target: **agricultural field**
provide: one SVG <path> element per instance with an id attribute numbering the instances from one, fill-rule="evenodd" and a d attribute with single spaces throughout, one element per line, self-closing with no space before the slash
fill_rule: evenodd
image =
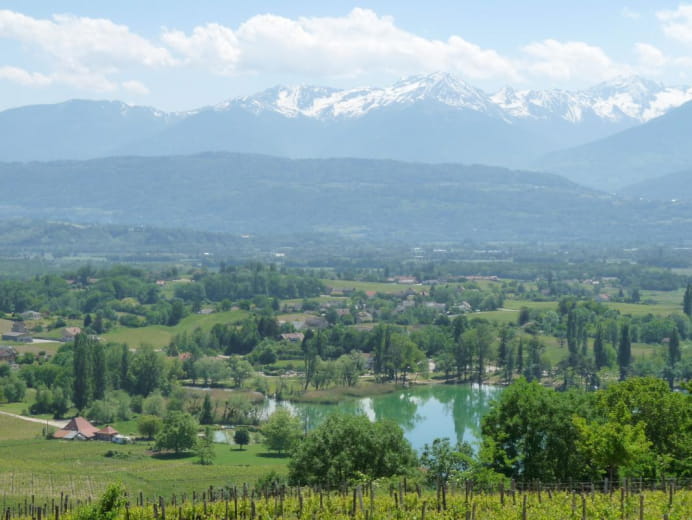
<path id="1" fill-rule="evenodd" d="M 314 520 L 368 519 L 372 520 L 409 519 L 449 520 L 453 519 L 524 520 L 586 519 L 613 520 L 627 518 L 637 518 L 641 520 L 688 520 L 692 504 L 692 492 L 683 489 L 672 493 L 666 490 L 633 492 L 595 493 L 579 493 L 575 491 L 520 492 L 516 491 L 481 493 L 469 492 L 462 487 L 451 488 L 445 496 L 432 490 L 411 489 L 384 483 L 356 487 L 334 492 L 320 490 L 291 488 L 269 493 L 260 493 L 238 487 L 208 490 L 203 503 L 192 501 L 189 492 L 184 500 L 179 494 L 176 501 L 163 496 L 146 504 L 139 504 L 139 497 L 136 492 L 130 494 L 131 505 L 126 508 L 122 503 L 111 510 L 108 518 L 152 520 L 165 516 L 167 510 L 174 518 L 209 520 L 219 518 L 234 520 L 242 518 L 301 520 L 305 519 Z M 65 520 L 83 518 L 91 506 L 82 506 L 62 515 Z M 111 488 L 114 493 L 123 490 Z M 25 518 L 18 514 L 12 518 Z"/>
<path id="2" fill-rule="evenodd" d="M 172 327 L 161 325 L 154 325 L 136 328 L 118 327 L 106 333 L 102 336 L 104 340 L 119 343 L 126 343 L 133 347 L 145 344 L 158 348 L 162 348 L 168 345 L 173 337 L 184 332 L 191 333 L 197 328 L 209 330 L 216 324 L 226 324 L 238 322 L 248 316 L 248 312 L 241 310 L 232 310 L 207 314 L 191 314 L 182 319 L 178 324 Z"/>
<path id="3" fill-rule="evenodd" d="M 63 492 L 77 499 L 99 496 L 110 482 L 121 481 L 128 489 L 141 491 L 148 496 L 165 495 L 203 490 L 211 486 L 241 485 L 245 482 L 251 483 L 272 470 L 284 476 L 288 459 L 270 454 L 262 444 L 250 444 L 245 450 L 238 450 L 234 445 L 214 444 L 215 459 L 213 465 L 202 466 L 195 455 L 189 453 L 183 456 L 164 455 L 156 456 L 151 453 L 152 442 L 141 441 L 129 446 L 97 441 L 88 442 L 49 440 L 41 438 L 43 425 L 0 415 L 0 486 L 7 501 L 19 500 L 26 496 L 49 499 Z"/>
<path id="4" fill-rule="evenodd" d="M 381 282 L 369 282 L 342 280 L 337 280 L 327 279 L 322 281 L 326 286 L 335 290 L 339 290 L 372 291 L 385 294 L 394 294 L 412 290 L 419 293 L 427 290 L 429 286 L 425 286 L 418 284 L 405 284 Z"/>

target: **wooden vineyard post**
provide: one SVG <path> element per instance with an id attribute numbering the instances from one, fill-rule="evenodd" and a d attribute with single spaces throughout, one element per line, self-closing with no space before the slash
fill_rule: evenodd
<path id="1" fill-rule="evenodd" d="M 522 520 L 527 520 L 527 495 L 525 494 L 523 495 L 522 514 Z"/>
<path id="2" fill-rule="evenodd" d="M 639 518 L 640 520 L 644 520 L 644 496 L 640 488 L 639 513 Z"/>

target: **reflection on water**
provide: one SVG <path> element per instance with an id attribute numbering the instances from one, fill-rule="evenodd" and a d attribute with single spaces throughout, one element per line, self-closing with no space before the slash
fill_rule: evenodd
<path id="1" fill-rule="evenodd" d="M 489 408 L 490 401 L 500 394 L 502 388 L 486 385 L 433 385 L 406 389 L 390 394 L 347 401 L 334 405 L 277 402 L 267 399 L 263 414 L 269 415 L 278 406 L 285 407 L 301 419 L 307 431 L 319 425 L 328 415 L 337 411 L 344 413 L 365 415 L 372 420 L 390 419 L 400 425 L 404 431 L 406 437 L 417 451 L 426 443 L 430 444 L 436 437 L 448 437 L 452 442 L 464 440 L 477 447 L 480 434 L 480 420 Z"/>

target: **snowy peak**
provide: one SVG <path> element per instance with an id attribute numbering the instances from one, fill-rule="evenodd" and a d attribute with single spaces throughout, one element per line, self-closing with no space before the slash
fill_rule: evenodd
<path id="1" fill-rule="evenodd" d="M 598 84 L 585 92 L 596 101 L 593 105 L 594 110 L 601 118 L 612 119 L 618 118 L 620 114 L 640 122 L 644 122 L 664 114 L 672 108 L 679 106 L 692 99 L 692 89 L 688 87 L 667 87 L 660 83 L 637 76 L 620 77 L 610 81 Z"/>
<path id="2" fill-rule="evenodd" d="M 303 115 L 314 118 L 314 107 L 317 100 L 328 98 L 339 90 L 327 87 L 303 86 L 276 86 L 252 96 L 243 97 L 228 101 L 216 106 L 216 110 L 225 110 L 232 107 L 240 107 L 256 114 L 267 111 L 272 111 L 288 117 Z"/>
<path id="3" fill-rule="evenodd" d="M 692 99 L 692 90 L 688 87 L 666 87 L 657 82 L 636 76 L 617 78 L 608 82 L 604 82 L 584 91 L 547 90 L 543 91 L 532 90 L 516 91 L 510 88 L 501 89 L 490 97 L 500 107 L 516 118 L 548 119 L 553 118 L 560 118 L 574 123 L 578 123 L 589 117 L 612 122 L 644 122 L 664 114 L 670 109 L 678 106 Z"/>
<path id="4" fill-rule="evenodd" d="M 432 101 L 460 109 L 468 109 L 486 112 L 501 117 L 502 113 L 484 92 L 446 73 L 436 73 L 428 75 L 408 77 L 386 88 L 359 88 L 342 90 L 320 87 L 293 87 L 277 86 L 255 95 L 231 100 L 217 106 L 216 110 L 226 110 L 233 107 L 240 107 L 257 114 L 264 112 L 275 112 L 288 117 L 306 117 L 323 119 L 332 118 L 352 118 L 362 116 L 373 110 L 393 105 L 410 105 L 421 102 Z"/>
<path id="5" fill-rule="evenodd" d="M 636 76 L 617 78 L 582 91 L 552 90 L 516 90 L 510 87 L 503 88 L 491 95 L 447 73 L 410 76 L 388 87 L 378 88 L 358 88 L 345 90 L 311 86 L 277 86 L 252 96 L 234 99 L 216 106 L 215 110 L 240 108 L 255 114 L 276 113 L 289 118 L 303 117 L 317 119 L 345 119 L 362 117 L 372 111 L 392 106 L 411 106 L 416 104 L 433 102 L 458 110 L 471 110 L 508 122 L 527 120 L 561 120 L 576 124 L 589 120 L 600 120 L 610 123 L 637 124 L 662 115 L 670 109 L 692 100 L 692 87 L 667 87 L 657 82 Z"/>

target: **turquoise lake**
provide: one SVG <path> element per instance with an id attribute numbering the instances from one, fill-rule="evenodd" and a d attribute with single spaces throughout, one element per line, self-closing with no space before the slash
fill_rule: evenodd
<path id="1" fill-rule="evenodd" d="M 317 426 L 330 414 L 336 412 L 367 415 L 371 420 L 388 419 L 394 421 L 404 430 L 405 436 L 416 450 L 420 451 L 426 443 L 430 444 L 434 439 L 447 437 L 454 443 L 462 440 L 471 443 L 476 450 L 479 444 L 481 419 L 488 410 L 491 402 L 502 391 L 501 387 L 482 385 L 431 385 L 427 386 L 417 386 L 380 396 L 349 400 L 334 405 L 275 402 L 269 399 L 266 405 L 266 413 L 270 413 L 278 406 L 286 407 L 301 419 L 308 430 Z"/>

